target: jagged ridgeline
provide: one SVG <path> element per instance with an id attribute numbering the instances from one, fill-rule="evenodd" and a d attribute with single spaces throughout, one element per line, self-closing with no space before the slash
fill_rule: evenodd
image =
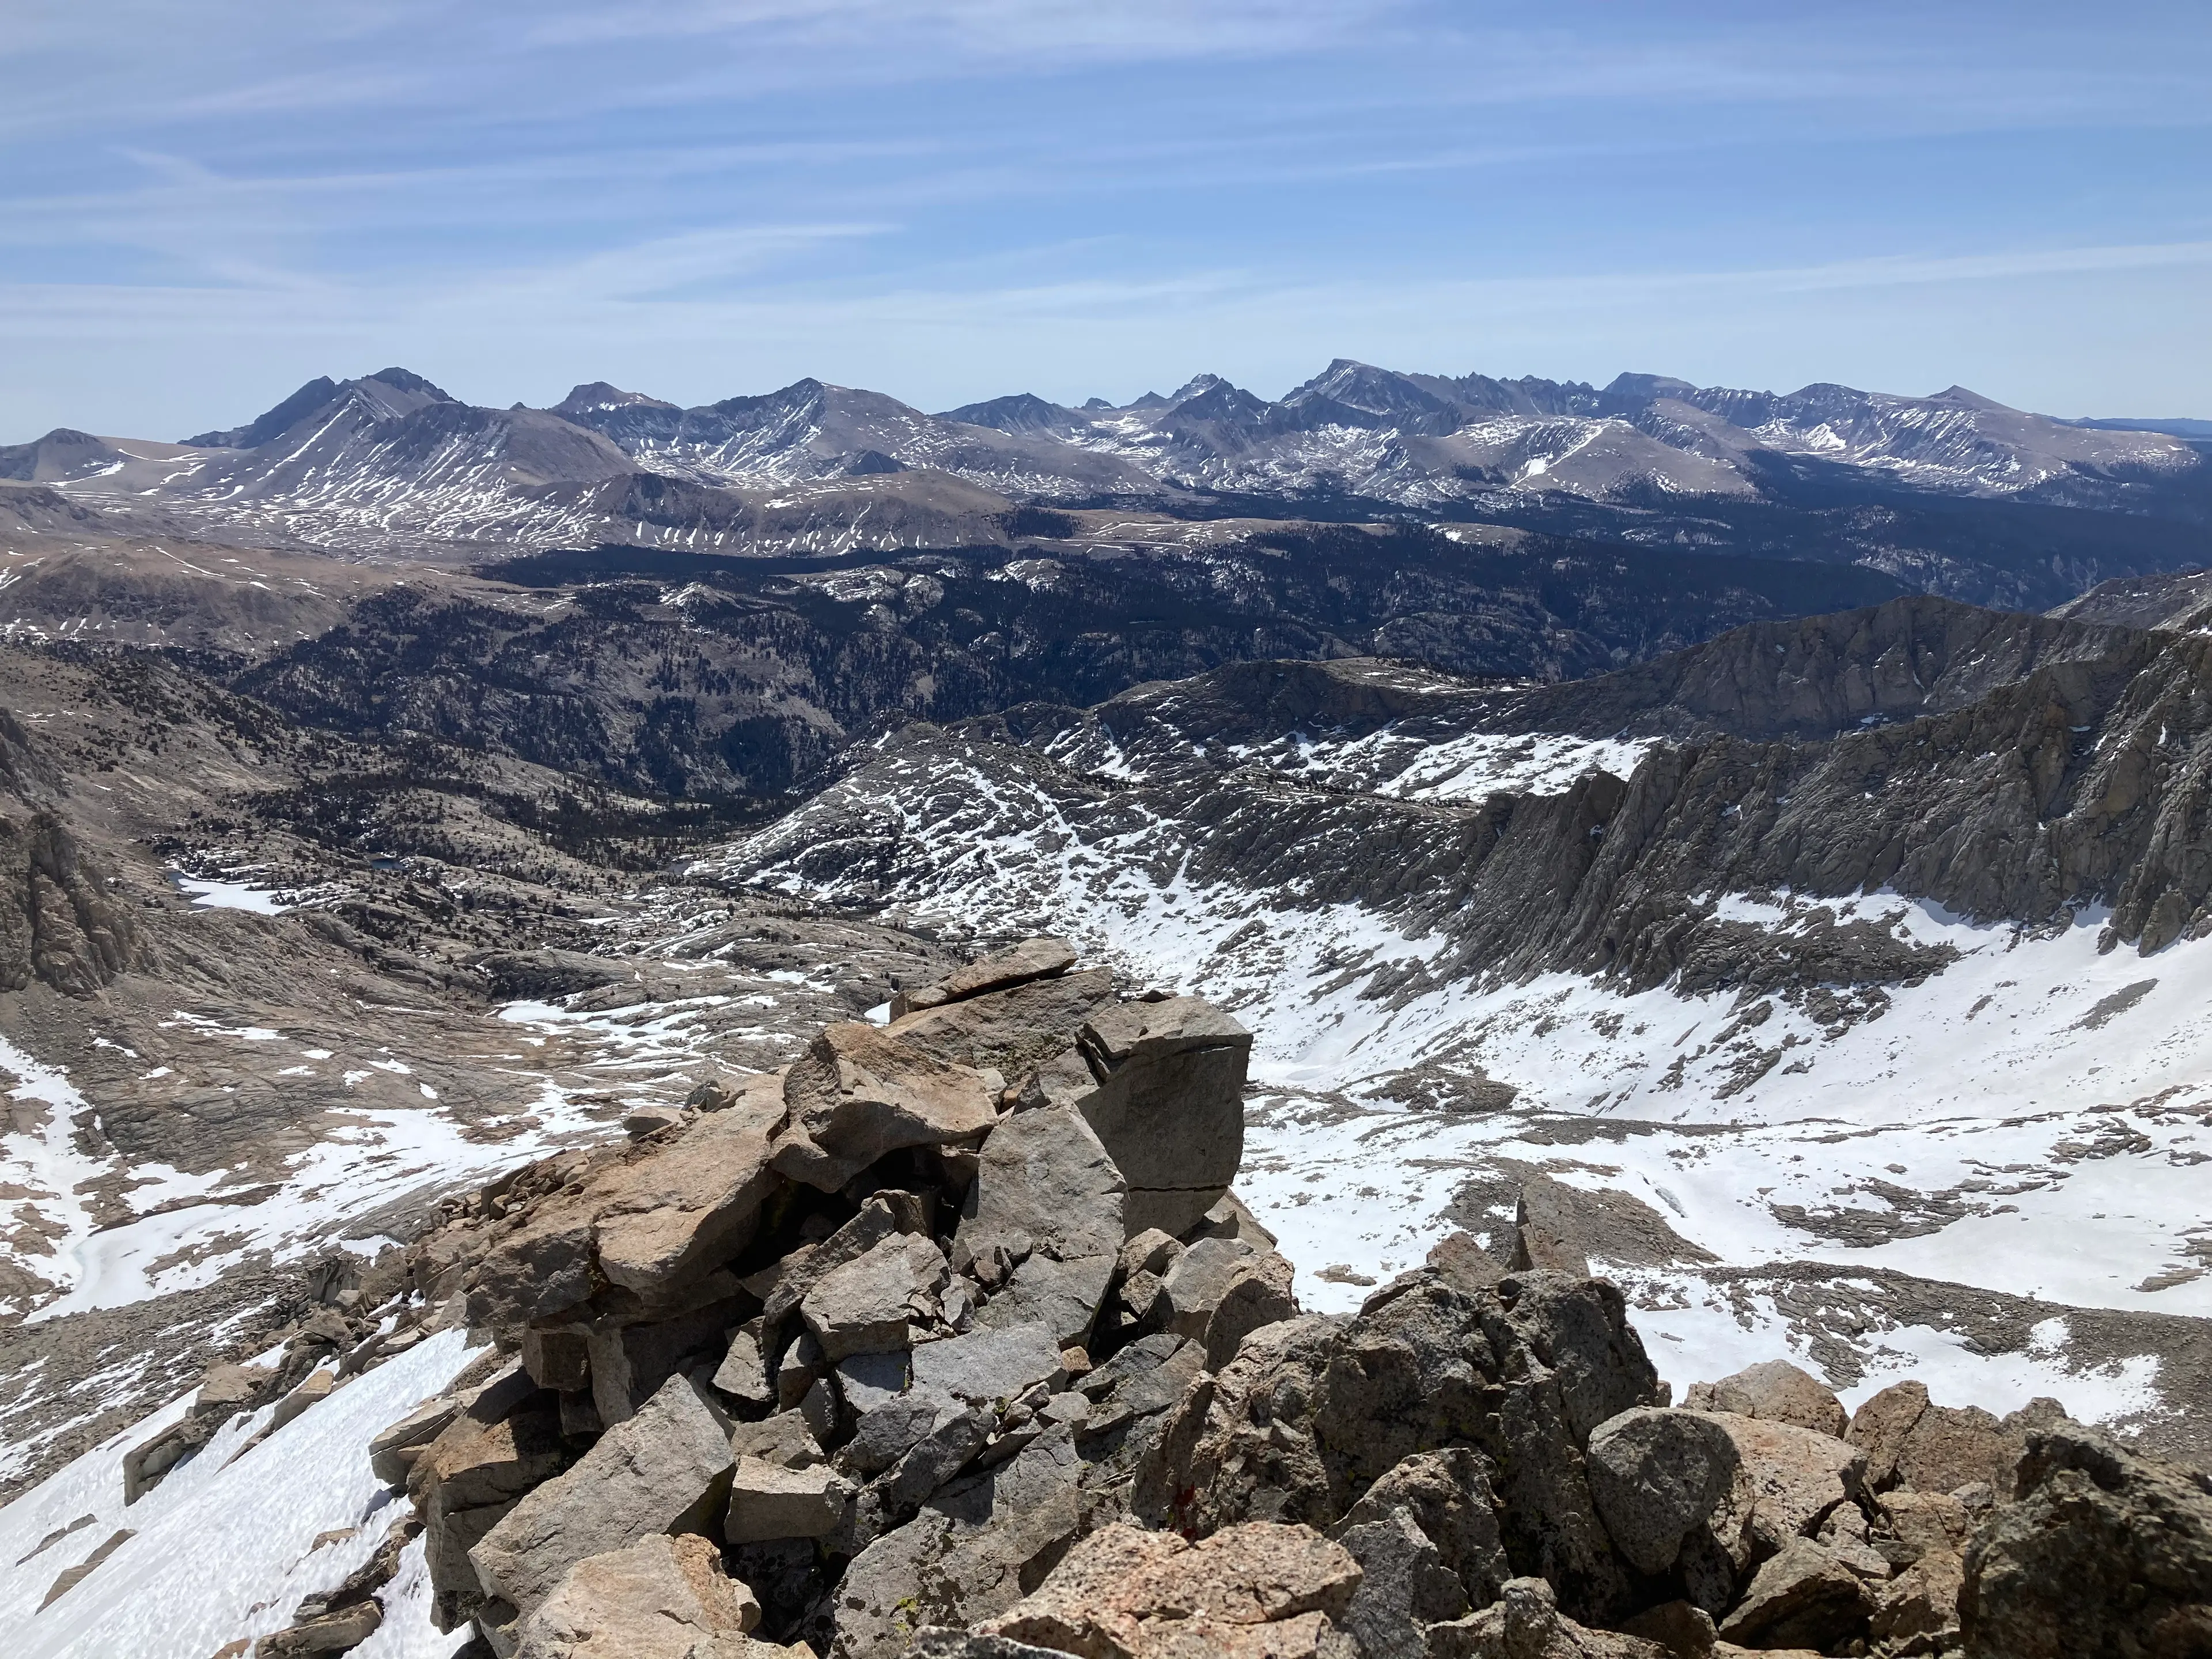
<path id="1" fill-rule="evenodd" d="M 1920 586 L 1986 602 L 2048 606 L 2108 576 L 2172 568 L 2200 553 L 2212 481 L 2201 447 L 2168 432 L 2069 422 L 2008 408 L 1959 386 L 1922 398 L 1816 384 L 1779 396 L 1629 373 L 1607 385 L 1400 373 L 1341 360 L 1273 401 L 1205 374 L 1169 394 L 1070 407 L 1019 392 L 931 415 L 878 392 L 813 380 L 691 408 L 592 382 L 549 409 L 471 407 L 402 368 L 341 381 L 319 376 L 255 419 L 171 442 L 109 440 L 68 428 L 0 449 L 0 474 L 27 515 L 58 526 L 86 511 L 122 532 L 441 561 L 485 550 L 629 543 L 648 548 L 811 556 L 1009 545 L 1018 538 L 1102 544 L 1187 544 L 1194 526 L 1237 520 L 1478 525 L 1671 547 L 1870 564 Z"/>
<path id="2" fill-rule="evenodd" d="M 258 1656 L 372 1650 L 388 1614 L 470 1635 L 467 1651 L 531 1659 L 741 1659 L 763 1649 L 837 1659 L 1650 1659 L 1753 1651 L 2017 1659 L 2064 1654 L 2197 1655 L 2212 1640 L 2212 1493 L 2203 1477 L 2129 1451 L 2044 1399 L 2002 1420 L 1900 1382 L 1848 1413 L 1821 1382 L 1777 1360 L 1668 1397 L 1613 1284 L 1590 1276 L 1545 1188 L 1533 1188 L 1495 1254 L 1455 1232 L 1349 1317 L 1302 1314 L 1289 1263 L 1231 1189 L 1243 1152 L 1247 1033 L 1202 1000 L 1129 993 L 1058 939 L 1040 939 L 897 998 L 889 1024 L 834 1024 L 789 1067 L 632 1116 L 630 1144 L 544 1159 L 447 1205 L 445 1223 L 349 1285 L 293 1335 L 278 1367 L 212 1375 L 191 1412 L 125 1460 L 135 1501 L 245 1409 L 278 1400 L 271 1433 L 305 1413 L 332 1413 L 397 1359 L 465 1331 L 491 1345 L 369 1443 L 383 1538 L 361 1569 L 252 1648 Z"/>

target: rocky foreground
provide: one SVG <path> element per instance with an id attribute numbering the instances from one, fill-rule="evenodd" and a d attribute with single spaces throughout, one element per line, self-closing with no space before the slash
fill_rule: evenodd
<path id="1" fill-rule="evenodd" d="M 1589 1277 L 1530 1194 L 1505 1261 L 1457 1233 L 1346 1319 L 1300 1314 L 1290 1264 L 1230 1190 L 1242 1154 L 1248 1034 L 1199 999 L 1124 995 L 1060 941 L 1041 939 L 896 1001 L 890 1025 L 833 1024 L 788 1068 L 634 1115 L 631 1145 L 547 1158 L 449 1206 L 445 1223 L 357 1282 L 337 1279 L 277 1367 L 212 1374 L 191 1416 L 132 1451 L 125 1480 L 149 1490 L 236 1413 L 278 1400 L 280 1420 L 440 1328 L 460 1322 L 495 1344 L 452 1387 L 376 1437 L 374 1469 L 413 1504 L 374 1561 L 253 1654 L 343 1653 L 373 1637 L 386 1616 L 379 1595 L 419 1537 L 437 1626 L 503 1659 L 738 1659 L 758 1650 L 875 1659 L 915 1651 L 939 1658 L 1633 1659 L 1737 1653 L 2189 1656 L 2212 1653 L 2212 1481 L 2074 1423 L 2050 1400 L 2002 1420 L 1901 1382 L 1847 1413 L 1823 1383 L 1778 1360 L 1669 1399 L 1612 1284 Z"/>

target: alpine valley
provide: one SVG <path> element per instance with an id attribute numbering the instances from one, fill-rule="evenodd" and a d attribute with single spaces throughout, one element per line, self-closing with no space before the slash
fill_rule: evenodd
<path id="1" fill-rule="evenodd" d="M 0 448 L 0 1648 L 30 1656 L 661 1653 L 547 1635 L 576 1573 L 653 1544 L 623 1571 L 735 1594 L 720 1575 L 750 1564 L 751 1622 L 668 1652 L 734 1656 L 757 1628 L 845 1657 L 1164 1655 L 1066 1588 L 1181 1534 L 1311 1522 L 1359 1564 L 1277 1644 L 1218 1651 L 1422 1654 L 1957 1650 L 1958 1626 L 1883 1625 L 1917 1554 L 1872 1565 L 1827 1625 L 1767 1583 L 1768 1569 L 1952 1506 L 1988 1519 L 1943 1609 L 1966 1608 L 1968 1650 L 2025 1606 L 1984 1571 L 2062 1424 L 2132 1469 L 2212 1461 L 2212 446 L 2187 422 L 2067 422 L 1945 392 L 1706 389 L 1652 374 L 1605 385 L 1392 372 L 1346 361 L 1269 401 L 1210 374 L 1167 395 L 1061 404 L 1015 394 L 939 412 L 808 380 L 689 409 L 601 382 L 545 409 L 469 405 L 398 368 L 313 382 L 246 423 L 176 442 L 71 430 Z M 1431 1533 L 1456 1613 L 1346 1599 L 1387 1580 L 1361 1540 L 1414 1457 L 1516 1458 L 1474 1432 L 1408 1443 L 1346 1487 L 1255 1471 L 1303 1433 L 1291 1376 L 1335 1376 L 1418 1286 L 1498 1348 L 1486 1387 L 1568 1367 L 1528 1334 L 1539 1301 L 1613 1366 L 1610 1405 L 1544 1454 L 1593 1469 L 1619 1413 L 1753 1423 L 1785 1359 L 1864 1456 L 1820 1512 L 1721 1567 L 1682 1540 L 1648 1550 L 1595 1474 L 1603 1528 L 1581 1568 L 1515 1531 L 1510 1495 L 1485 1580 Z M 712 1479 L 722 1557 L 684 1557 L 696 1516 L 647 1525 L 543 1578 L 521 1522 L 678 1407 L 752 1447 Z M 945 1384 L 962 1401 L 871 1468 L 871 1437 L 922 1389 L 922 1354 L 1055 1327 L 1005 1395 Z M 1900 1383 L 2005 1459 L 1972 1481 L 1918 1475 L 1881 1439 Z M 896 1255 L 893 1340 L 822 1289 Z M 737 1535 L 743 1480 L 763 1514 L 837 1510 L 819 1530 Z M 215 1516 L 283 1506 L 252 1547 L 204 1547 Z M 1014 1562 L 1024 1480 L 1066 1524 Z M 1705 1647 L 1652 1633 L 1661 1604 L 1695 1608 Z M 504 1463 L 450 1453 L 459 1425 L 505 1436 Z"/>

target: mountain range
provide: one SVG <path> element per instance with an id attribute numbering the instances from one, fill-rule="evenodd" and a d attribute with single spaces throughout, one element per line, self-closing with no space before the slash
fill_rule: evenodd
<path id="1" fill-rule="evenodd" d="M 1698 387 L 1665 376 L 1624 374 L 1609 385 L 1395 373 L 1343 360 L 1273 402 L 1210 374 L 1125 405 L 1062 406 L 1023 393 L 929 415 L 883 394 L 805 380 L 775 392 L 688 409 L 602 383 L 581 385 L 550 410 L 477 408 L 399 368 L 343 382 L 318 378 L 251 422 L 167 444 L 63 430 L 0 451 L 0 477 L 54 492 L 15 492 L 18 514 L 64 500 L 129 532 L 465 562 L 489 547 L 630 544 L 746 555 L 813 555 L 1007 544 L 1025 535 L 1085 542 L 1161 540 L 1196 522 L 1319 520 L 1510 526 L 1631 542 L 1864 562 L 1960 597 L 2051 602 L 2034 571 L 2055 557 L 2078 589 L 2106 576 L 2172 566 L 2176 532 L 2212 521 L 2212 470 L 2200 445 L 2162 433 L 2066 422 L 2003 407 L 1960 387 L 1918 398 L 1816 384 L 1787 394 Z M 1990 542 L 2027 544 L 2023 557 L 1991 557 Z"/>

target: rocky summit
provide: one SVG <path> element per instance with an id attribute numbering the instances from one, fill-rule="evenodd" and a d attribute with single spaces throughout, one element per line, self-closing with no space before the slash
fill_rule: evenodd
<path id="1" fill-rule="evenodd" d="M 371 1654 L 403 1592 L 462 1653 L 518 1659 L 738 1659 L 765 1650 L 821 1659 L 1686 1659 L 1729 1655 L 2189 1656 L 2212 1650 L 2212 1482 L 2075 1421 L 2050 1398 L 2001 1418 L 1896 1382 L 1851 1411 L 1796 1364 L 1769 1359 L 1670 1397 L 1614 1285 L 1565 1261 L 1537 1201 L 1498 1249 L 1455 1232 L 1346 1316 L 1304 1312 L 1277 1243 L 1236 1195 L 1249 1034 L 1206 1001 L 1121 987 L 1044 938 L 902 993 L 889 1023 L 832 1024 L 791 1064 L 632 1123 L 628 1142 L 539 1160 L 447 1205 L 442 1220 L 304 1324 L 274 1364 L 210 1370 L 185 1415 L 123 1454 L 126 1517 L 197 1459 L 240 1457 L 296 1419 L 328 1419 L 428 1345 L 465 1340 L 473 1355 L 403 1413 L 359 1419 L 381 1541 L 341 1583 L 289 1607 L 290 1621 L 223 1655 Z M 66 1595 L 128 1531 L 54 1575 L 49 1601 Z"/>
<path id="2" fill-rule="evenodd" d="M 2205 1465 L 2212 1457 L 2211 674 L 2203 447 L 2182 434 L 2048 422 L 1954 389 L 1930 398 L 1397 374 L 1343 362 L 1273 401 L 1210 377 L 1118 407 L 1007 397 L 937 415 L 820 381 L 690 408 L 593 382 L 550 410 L 474 408 L 404 369 L 322 379 L 174 446 L 66 431 L 0 453 L 0 1648 L 9 1659 L 538 1655 L 1270 1654 L 2175 1655 L 2203 1651 Z"/>

